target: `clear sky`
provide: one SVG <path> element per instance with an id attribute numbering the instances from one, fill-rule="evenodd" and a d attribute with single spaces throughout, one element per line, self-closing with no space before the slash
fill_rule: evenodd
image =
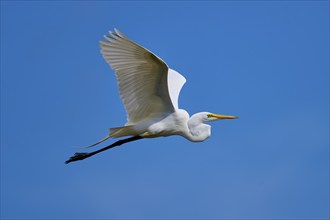
<path id="1" fill-rule="evenodd" d="M 169 2 L 97 1 L 1 1 L 1 218 L 30 218 L 34 219 L 59 218 L 255 218 L 329 218 L 329 1 L 192 1 Z M 136 141 L 81 161 L 66 165 L 64 161 L 82 146 L 91 144 L 106 135 L 108 127 L 122 126 L 126 121 L 124 108 L 119 98 L 114 74 L 100 54 L 99 42 L 108 31 L 116 28 L 166 61 L 168 65 L 186 77 L 187 81 L 180 95 L 180 106 L 192 114 L 201 111 L 238 115 L 239 120 L 212 122 L 212 136 L 203 143 L 192 143 L 180 137 L 171 137 Z"/>

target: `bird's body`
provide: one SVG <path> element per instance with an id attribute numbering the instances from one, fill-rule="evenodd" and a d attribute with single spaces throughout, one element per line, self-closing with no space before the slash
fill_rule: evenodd
<path id="1" fill-rule="evenodd" d="M 163 136 L 166 137 L 166 136 L 179 135 L 184 137 L 191 141 L 196 142 L 202 141 L 209 137 L 211 133 L 210 125 L 204 124 L 203 121 L 201 114 L 197 114 L 190 118 L 188 112 L 182 109 L 179 109 L 174 112 L 166 115 L 158 115 L 147 120 L 139 123 L 131 127 L 132 131 L 131 135 L 124 135 L 127 136 L 131 136 L 138 135 L 145 138 L 151 138 Z"/>
<path id="2" fill-rule="evenodd" d="M 183 76 L 174 70 L 169 68 L 167 64 L 160 58 L 148 50 L 137 44 L 115 29 L 115 32 L 110 32 L 110 36 L 105 36 L 106 41 L 100 41 L 101 51 L 104 58 L 115 72 L 119 89 L 120 96 L 123 102 L 127 115 L 127 122 L 123 127 L 110 128 L 110 134 L 90 147 L 94 146 L 110 138 L 114 138 L 126 136 L 131 136 L 141 138 L 153 138 L 163 136 L 180 135 L 191 141 L 196 142 L 202 141 L 208 138 L 211 134 L 211 126 L 204 123 L 221 119 L 232 119 L 237 118 L 234 116 L 215 114 L 208 112 L 201 112 L 191 116 L 184 110 L 179 108 L 178 100 L 181 89 L 187 80 Z M 83 159 L 88 156 L 80 154 L 75 158 L 71 158 L 69 162 Z"/>
<path id="3" fill-rule="evenodd" d="M 141 122 L 133 126 L 134 130 L 136 130 L 137 133 L 134 135 L 141 135 L 142 137 L 151 138 L 160 136 L 183 135 L 188 132 L 187 121 L 189 120 L 189 116 L 187 112 L 185 110 L 179 109 L 174 112 L 169 114 L 162 114 L 156 115 L 153 117 L 147 120 Z"/>

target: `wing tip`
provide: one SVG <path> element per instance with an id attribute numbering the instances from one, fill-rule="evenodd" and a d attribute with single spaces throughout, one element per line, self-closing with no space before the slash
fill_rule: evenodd
<path id="1" fill-rule="evenodd" d="M 114 28 L 115 33 L 122 38 L 128 38 L 120 31 L 118 30 L 120 29 Z"/>

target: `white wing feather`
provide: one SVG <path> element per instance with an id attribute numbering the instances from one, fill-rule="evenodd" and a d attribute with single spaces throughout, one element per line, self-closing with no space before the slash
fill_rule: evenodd
<path id="1" fill-rule="evenodd" d="M 170 69 L 168 71 L 168 87 L 171 100 L 173 105 L 175 109 L 179 109 L 178 102 L 178 100 L 181 89 L 185 83 L 186 81 L 186 79 L 180 74 L 174 70 Z"/>
<path id="2" fill-rule="evenodd" d="M 111 36 L 104 36 L 108 41 L 101 41 L 101 52 L 103 56 L 115 72 L 119 88 L 120 95 L 127 113 L 127 121 L 126 125 L 130 125 L 144 120 L 153 115 L 161 113 L 173 113 L 178 107 L 178 99 L 179 93 L 185 81 L 184 77 L 177 73 L 176 72 L 172 73 L 165 62 L 148 50 L 142 47 L 129 39 L 120 32 L 115 29 L 115 33 L 110 32 Z M 169 82 L 171 85 L 167 86 Z"/>

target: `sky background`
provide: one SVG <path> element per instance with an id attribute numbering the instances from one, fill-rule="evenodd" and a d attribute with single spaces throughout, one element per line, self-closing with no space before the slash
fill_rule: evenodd
<path id="1" fill-rule="evenodd" d="M 20 218 L 44 219 L 121 218 L 275 218 L 329 218 L 329 1 L 323 1 L 192 1 L 169 2 L 63 1 L 1 1 L 1 219 Z M 65 165 L 64 161 L 76 151 L 82 151 L 75 146 L 86 146 L 105 136 L 109 127 L 122 126 L 126 121 L 125 112 L 118 93 L 114 74 L 99 52 L 99 42 L 108 31 L 117 28 L 134 41 L 154 52 L 187 79 L 180 96 L 179 105 L 191 114 L 201 111 L 206 111 L 240 116 L 238 120 L 212 122 L 212 136 L 203 143 L 192 143 L 180 137 L 173 137 L 142 140 L 116 148 L 82 161 Z"/>

